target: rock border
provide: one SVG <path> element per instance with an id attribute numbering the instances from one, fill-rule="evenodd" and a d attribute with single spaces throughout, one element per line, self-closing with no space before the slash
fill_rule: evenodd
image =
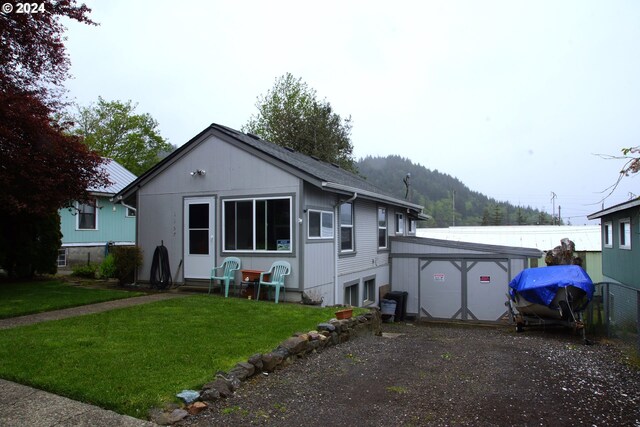
<path id="1" fill-rule="evenodd" d="M 340 320 L 334 318 L 317 325 L 316 329 L 305 333 L 295 333 L 281 343 L 271 352 L 264 354 L 258 353 L 253 355 L 245 362 L 240 362 L 228 372 L 219 371 L 215 374 L 215 379 L 203 386 L 196 401 L 184 407 L 177 405 L 170 405 L 164 409 L 150 409 L 149 414 L 150 420 L 160 425 L 171 425 L 191 415 L 198 414 L 208 407 L 207 402 L 212 402 L 232 396 L 244 381 L 259 374 L 268 374 L 276 370 L 284 368 L 299 359 L 320 351 L 327 347 L 334 346 L 354 338 L 363 333 L 370 332 L 378 336 L 382 336 L 381 327 L 382 320 L 379 308 L 374 307 L 367 313 L 346 319 Z"/>

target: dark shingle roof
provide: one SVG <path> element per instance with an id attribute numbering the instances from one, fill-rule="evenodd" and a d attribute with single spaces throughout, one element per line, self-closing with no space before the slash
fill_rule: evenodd
<path id="1" fill-rule="evenodd" d="M 267 154 L 272 157 L 286 163 L 303 172 L 319 180 L 329 182 L 340 184 L 358 189 L 380 194 L 395 198 L 396 197 L 385 192 L 372 184 L 365 179 L 336 165 L 324 161 L 318 160 L 312 157 L 259 138 L 258 136 L 246 134 L 218 124 L 212 124 L 210 128 L 215 128 L 240 141 Z"/>
<path id="2" fill-rule="evenodd" d="M 203 141 L 202 137 L 210 133 L 221 134 L 238 142 L 239 147 L 245 146 L 257 150 L 272 159 L 291 168 L 303 179 L 327 190 L 347 194 L 356 192 L 361 196 L 409 208 L 416 213 L 422 212 L 422 206 L 402 200 L 380 189 L 363 178 L 338 166 L 261 139 L 255 135 L 247 134 L 219 124 L 212 124 L 130 184 L 115 197 L 128 199 L 140 185 L 177 159 L 193 145 Z"/>

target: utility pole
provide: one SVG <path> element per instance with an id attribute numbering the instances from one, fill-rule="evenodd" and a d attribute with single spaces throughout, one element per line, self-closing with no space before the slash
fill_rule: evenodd
<path id="1" fill-rule="evenodd" d="M 559 204 L 558 209 L 558 225 L 562 224 L 561 223 L 561 207 Z"/>
<path id="2" fill-rule="evenodd" d="M 556 193 L 552 191 L 551 193 L 552 211 L 552 225 L 555 225 L 555 201 L 557 197 Z"/>

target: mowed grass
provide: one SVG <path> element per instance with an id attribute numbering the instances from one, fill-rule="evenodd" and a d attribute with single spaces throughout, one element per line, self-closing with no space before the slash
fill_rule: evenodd
<path id="1" fill-rule="evenodd" d="M 175 394 L 185 389 L 197 389 L 214 378 L 217 370 L 227 371 L 240 361 L 246 361 L 252 354 L 269 352 L 295 331 L 310 331 L 319 323 L 334 317 L 335 308 L 317 308 L 297 305 L 210 296 L 190 296 L 101 313 L 0 331 L 0 377 L 32 386 L 140 418 L 146 418 L 148 409 L 175 400 Z"/>
<path id="2" fill-rule="evenodd" d="M 117 290 L 84 288 L 57 281 L 34 281 L 36 282 L 13 283 L 0 283 L 0 319 L 67 308 L 142 295 L 142 293 Z"/>

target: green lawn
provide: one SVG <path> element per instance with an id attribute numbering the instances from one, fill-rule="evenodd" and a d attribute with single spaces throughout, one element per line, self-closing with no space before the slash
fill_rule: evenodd
<path id="1" fill-rule="evenodd" d="M 0 331 L 0 377 L 29 385 L 145 419 L 148 409 L 175 399 L 175 394 L 185 389 L 197 389 L 212 379 L 218 370 L 227 371 L 238 362 L 247 360 L 253 353 L 270 351 L 294 332 L 313 330 L 318 323 L 334 317 L 335 308 L 319 308 L 297 305 L 210 296 L 190 296 L 101 313 Z"/>
<path id="2" fill-rule="evenodd" d="M 0 319 L 66 308 L 142 295 L 141 293 L 116 290 L 83 288 L 58 281 L 35 281 L 37 282 L 14 283 L 0 283 Z"/>

